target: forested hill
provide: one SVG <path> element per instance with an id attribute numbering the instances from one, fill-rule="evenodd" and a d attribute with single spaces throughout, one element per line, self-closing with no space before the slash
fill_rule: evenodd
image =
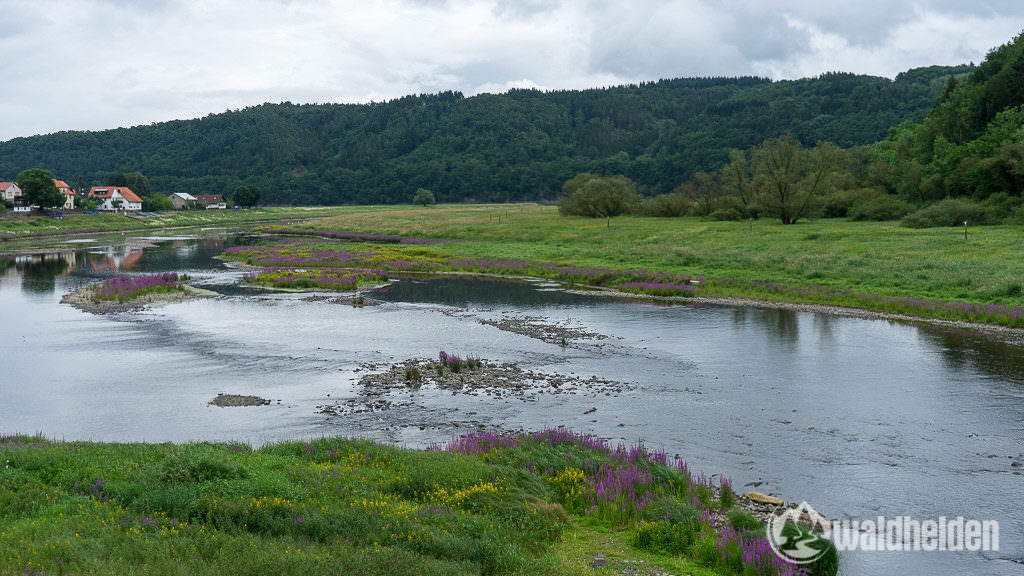
<path id="1" fill-rule="evenodd" d="M 1024 196 L 1024 32 L 1013 40 L 990 51 L 984 61 L 960 81 L 951 80 L 937 101 L 934 110 L 921 122 L 906 122 L 893 129 L 889 137 L 874 147 L 875 157 L 888 163 L 887 186 L 909 200 L 927 202 L 954 196 L 970 196 L 981 201 L 1000 194 L 1016 197 Z"/>
<path id="2" fill-rule="evenodd" d="M 531 199 L 553 199 L 564 181 L 581 171 L 627 175 L 647 194 L 668 192 L 696 171 L 714 169 L 727 161 L 727 149 L 748 147 L 788 131 L 808 145 L 824 139 L 845 147 L 875 142 L 885 137 L 890 127 L 925 116 L 953 76 L 967 73 L 969 66 L 918 68 L 894 79 L 835 73 L 811 79 L 773 82 L 762 78 L 677 79 L 604 89 L 546 92 L 522 90 L 466 98 L 456 92 L 406 97 L 388 102 L 357 105 L 319 105 L 267 104 L 196 119 L 96 132 L 66 132 L 0 142 L 0 179 L 12 179 L 24 168 L 45 168 L 72 184 L 99 184 L 111 173 L 138 171 L 149 177 L 154 192 L 229 193 L 242 183 L 260 186 L 264 202 L 312 204 L 408 202 L 418 187 L 432 189 L 439 201 Z"/>

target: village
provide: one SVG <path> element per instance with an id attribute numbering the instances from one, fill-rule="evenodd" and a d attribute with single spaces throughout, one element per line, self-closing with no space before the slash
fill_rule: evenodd
<path id="1" fill-rule="evenodd" d="M 88 188 L 74 189 L 63 180 L 53 179 L 54 184 L 59 192 L 64 195 L 65 201 L 52 215 L 60 217 L 67 212 L 90 214 L 95 213 L 118 213 L 144 215 L 142 198 L 126 186 L 95 186 Z M 193 195 L 188 193 L 178 192 L 168 196 L 174 209 L 178 210 L 199 209 L 197 210 L 227 209 L 228 205 L 223 195 Z M 29 215 L 40 210 L 39 205 L 33 205 L 26 197 L 16 181 L 0 181 L 0 201 L 9 206 L 13 215 Z"/>

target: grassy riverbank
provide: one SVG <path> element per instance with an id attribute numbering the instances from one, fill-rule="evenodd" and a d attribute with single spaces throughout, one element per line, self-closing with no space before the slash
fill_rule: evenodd
<path id="1" fill-rule="evenodd" d="M 16 239 L 81 232 L 86 233 L 97 232 L 128 231 L 197 226 L 230 226 L 324 217 L 340 213 L 340 208 L 257 208 L 256 209 L 234 210 L 174 211 L 161 212 L 155 217 L 130 217 L 118 214 L 70 214 L 59 220 L 45 216 L 33 216 L 29 217 L 11 216 L 0 219 L 0 239 Z"/>
<path id="2" fill-rule="evenodd" d="M 970 228 L 966 242 L 962 229 L 936 228 L 919 230 L 903 228 L 894 223 L 873 223 L 821 220 L 784 226 L 774 221 L 740 222 L 709 222 L 691 218 L 620 217 L 613 220 L 609 228 L 603 220 L 559 216 L 555 207 L 487 205 L 464 206 L 351 208 L 338 215 L 310 224 L 306 228 L 467 240 L 430 247 L 443 254 L 462 257 L 518 258 L 618 269 L 635 269 L 707 277 L 699 295 L 736 297 L 847 306 L 912 315 L 1019 325 L 1022 318 L 986 313 L 985 305 L 1016 307 L 1024 303 L 1024 229 L 1012 226 L 991 226 Z M 959 304 L 982 304 L 982 309 L 963 310 Z"/>
<path id="3" fill-rule="evenodd" d="M 367 441 L 334 438 L 277 444 L 255 450 L 241 444 L 115 444 L 49 441 L 39 437 L 0 437 L 0 574 L 397 574 L 592 574 L 591 561 L 602 552 L 614 574 L 627 567 L 654 566 L 694 575 L 791 574 L 791 569 L 770 552 L 753 516 L 732 505 L 731 489 L 723 497 L 702 477 L 693 477 L 681 462 L 641 447 L 612 447 L 595 439 L 558 429 L 518 436 L 477 433 L 430 451 L 409 450 Z"/>

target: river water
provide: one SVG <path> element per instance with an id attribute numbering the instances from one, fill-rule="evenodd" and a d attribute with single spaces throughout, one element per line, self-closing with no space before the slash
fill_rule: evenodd
<path id="1" fill-rule="evenodd" d="M 962 517 L 1000 522 L 999 552 L 847 552 L 842 555 L 841 574 L 1022 574 L 1024 565 L 1024 350 L 970 333 L 887 321 L 837 317 L 806 312 L 711 305 L 666 306 L 565 292 L 549 284 L 456 278 L 400 280 L 368 295 L 384 303 L 358 308 L 300 294 L 268 294 L 237 287 L 242 274 L 213 257 L 242 239 L 217 235 L 69 240 L 38 254 L 0 257 L 0 434 L 35 433 L 72 440 L 145 441 L 237 440 L 252 443 L 340 434 L 420 446 L 478 428 L 518 430 L 562 425 L 614 440 L 640 441 L 685 457 L 693 471 L 730 476 L 737 490 L 771 492 L 791 501 L 806 501 L 829 517 L 850 519 Z M 513 362 L 525 369 L 622 382 L 617 390 L 563 392 L 542 388 L 522 394 L 455 393 L 431 389 L 390 391 L 369 409 L 358 379 L 374 364 L 379 368 L 411 358 L 434 358 L 441 349 L 494 362 Z M 221 296 L 109 316 L 93 316 L 58 302 L 65 292 L 117 273 L 184 271 Z M 502 320 L 577 328 L 590 336 L 551 343 L 486 324 Z M 219 408 L 208 404 L 218 393 L 258 395 L 273 402 L 261 407 Z"/>

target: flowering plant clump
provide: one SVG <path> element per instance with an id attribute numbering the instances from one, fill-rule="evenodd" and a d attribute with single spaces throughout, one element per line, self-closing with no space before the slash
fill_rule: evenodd
<path id="1" fill-rule="evenodd" d="M 245 275 L 245 280 L 250 283 L 282 288 L 299 289 L 309 289 L 318 288 L 343 291 L 354 290 L 361 285 L 370 284 L 386 281 L 388 277 L 386 273 L 380 270 L 370 269 L 345 269 L 327 268 L 299 269 L 283 267 L 273 267 Z"/>
<path id="2" fill-rule="evenodd" d="M 448 369 L 456 373 L 460 372 L 464 368 L 470 370 L 478 370 L 483 364 L 481 359 L 470 356 L 464 359 L 460 356 L 454 354 L 450 354 L 442 350 L 439 353 L 439 367 Z"/>
<path id="3" fill-rule="evenodd" d="M 367 245 L 352 249 L 328 249 L 320 245 L 304 246 L 289 242 L 281 242 L 265 246 L 250 245 L 231 247 L 223 252 L 224 257 L 243 261 L 254 266 L 305 268 L 329 267 L 336 268 L 370 268 L 400 272 L 464 272 L 508 276 L 530 276 L 554 279 L 572 284 L 595 286 L 622 287 L 624 283 L 633 283 L 627 287 L 630 291 L 643 292 L 648 285 L 654 290 L 668 290 L 671 285 L 681 295 L 690 295 L 698 291 L 698 285 L 703 277 L 638 270 L 620 270 L 523 259 L 479 257 L 471 258 L 447 256 L 427 249 Z"/>
<path id="4" fill-rule="evenodd" d="M 93 299 L 101 301 L 112 301 L 125 302 L 147 294 L 176 292 L 185 290 L 182 281 L 188 278 L 184 276 L 180 276 L 174 272 L 140 276 L 122 276 L 105 280 L 93 293 Z"/>
<path id="5" fill-rule="evenodd" d="M 691 296 L 697 293 L 698 289 L 697 286 L 687 283 L 680 284 L 676 283 L 648 282 L 625 282 L 618 285 L 619 290 L 626 292 L 649 294 L 657 296 Z"/>
<path id="6" fill-rule="evenodd" d="M 569 511 L 586 514 L 599 522 L 632 526 L 634 546 L 699 556 L 702 561 L 729 574 L 796 576 L 804 572 L 775 554 L 763 533 L 737 529 L 727 524 L 716 511 L 721 505 L 712 500 L 712 482 L 704 476 L 693 477 L 684 461 L 670 457 L 663 451 L 650 451 L 642 444 L 612 446 L 606 440 L 560 428 L 549 428 L 539 432 L 515 434 L 481 432 L 462 435 L 442 445 L 434 445 L 429 449 L 477 456 L 488 462 L 514 465 L 542 474 Z M 681 522 L 666 511 L 661 517 L 652 517 L 651 510 L 657 505 L 663 506 L 693 509 L 693 523 Z"/>

